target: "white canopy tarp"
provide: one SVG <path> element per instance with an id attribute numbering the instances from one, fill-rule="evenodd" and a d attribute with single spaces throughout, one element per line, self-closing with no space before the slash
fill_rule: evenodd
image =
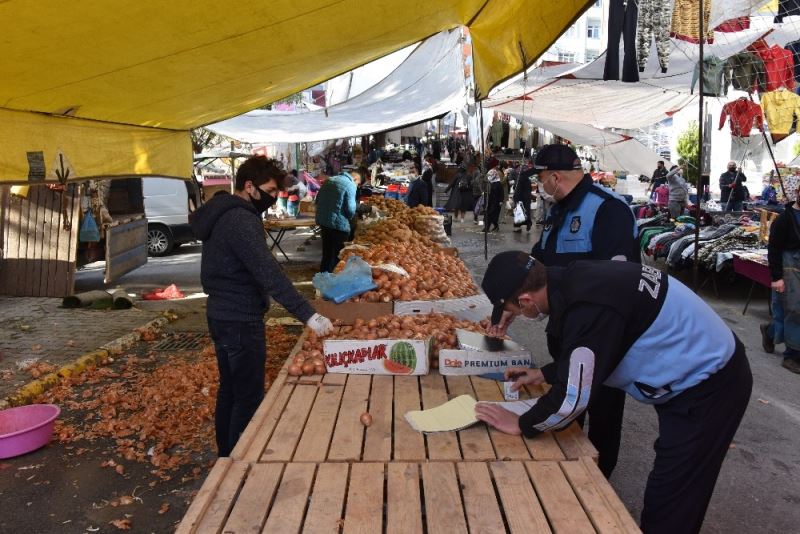
<path id="1" fill-rule="evenodd" d="M 343 103 L 321 110 L 290 114 L 261 110 L 256 110 L 228 120 L 209 125 L 208 129 L 231 138 L 250 143 L 279 142 L 307 142 L 352 137 L 394 129 L 413 124 L 460 109 L 466 104 L 466 88 L 462 65 L 460 31 L 456 29 L 438 34 L 422 42 L 397 69 L 371 88 Z"/>

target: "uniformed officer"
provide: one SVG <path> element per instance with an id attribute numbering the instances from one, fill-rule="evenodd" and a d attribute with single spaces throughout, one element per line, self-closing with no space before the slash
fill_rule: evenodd
<path id="1" fill-rule="evenodd" d="M 720 317 L 685 285 L 654 268 L 628 262 L 600 261 L 578 261 L 567 267 L 546 267 L 524 252 L 512 251 L 498 254 L 490 262 L 481 286 L 495 306 L 492 319 L 497 324 L 505 314 L 508 323 L 519 315 L 539 321 L 548 316 L 548 348 L 555 361 L 539 369 L 508 368 L 507 377 L 519 372 L 514 388 L 529 384 L 549 383 L 553 387 L 522 417 L 493 404 L 477 404 L 476 417 L 504 432 L 532 437 L 544 431 L 563 429 L 591 405 L 601 384 L 624 391 L 639 401 L 654 405 L 659 419 L 659 436 L 655 443 L 655 461 L 646 486 L 641 522 L 644 533 L 699 533 L 723 460 L 748 404 L 752 387 L 752 375 L 743 345 Z"/>
<path id="2" fill-rule="evenodd" d="M 546 201 L 555 202 L 547 215 L 541 239 L 533 246 L 532 255 L 547 266 L 565 266 L 574 260 L 589 259 L 641 262 L 637 241 L 638 231 L 634 215 L 624 199 L 610 190 L 593 183 L 591 177 L 583 172 L 580 160 L 574 150 L 567 145 L 545 145 L 537 154 L 534 165 L 539 178 L 539 193 Z M 589 438 L 599 453 L 599 468 L 609 478 L 618 459 L 625 399 L 624 393 L 610 388 L 601 388 L 596 397 L 593 408 L 589 410 Z"/>

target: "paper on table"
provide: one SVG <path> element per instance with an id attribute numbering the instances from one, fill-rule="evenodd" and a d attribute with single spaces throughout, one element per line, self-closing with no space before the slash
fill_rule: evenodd
<path id="1" fill-rule="evenodd" d="M 469 395 L 462 395 L 437 407 L 428 410 L 407 412 L 404 416 L 412 428 L 420 432 L 427 433 L 454 431 L 465 429 L 478 422 L 475 416 L 475 406 L 478 402 Z M 526 400 L 507 402 L 486 402 L 490 404 L 496 404 L 518 415 L 522 415 L 535 405 L 538 399 L 526 399 Z"/>
<path id="2" fill-rule="evenodd" d="M 435 408 L 427 410 L 406 412 L 405 417 L 411 427 L 420 432 L 428 433 L 433 432 L 454 431 L 466 428 L 477 422 L 475 415 L 475 409 L 476 400 L 468 395 L 461 395 Z"/>

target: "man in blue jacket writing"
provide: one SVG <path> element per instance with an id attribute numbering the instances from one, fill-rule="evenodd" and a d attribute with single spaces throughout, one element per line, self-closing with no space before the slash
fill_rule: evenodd
<path id="1" fill-rule="evenodd" d="M 492 258 L 481 285 L 494 306 L 491 335 L 499 335 L 518 315 L 540 321 L 547 317 L 548 349 L 555 362 L 538 369 L 509 368 L 505 376 L 521 375 L 511 389 L 519 389 L 522 385 L 548 383 L 553 387 L 527 412 L 519 416 L 497 405 L 479 403 L 476 407 L 477 418 L 506 433 L 533 437 L 542 432 L 564 429 L 591 405 L 600 386 L 619 389 L 641 402 L 654 405 L 659 421 L 659 436 L 654 445 L 656 456 L 646 487 L 641 522 L 644 533 L 699 533 L 725 455 L 746 410 L 752 388 L 752 376 L 743 344 L 717 314 L 685 285 L 655 268 L 628 262 L 579 260 L 567 267 L 546 267 L 524 252 L 508 251 Z"/>

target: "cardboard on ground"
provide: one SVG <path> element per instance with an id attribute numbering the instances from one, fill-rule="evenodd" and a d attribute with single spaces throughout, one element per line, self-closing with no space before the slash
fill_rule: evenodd
<path id="1" fill-rule="evenodd" d="M 414 430 L 425 433 L 456 431 L 464 429 L 478 422 L 475 416 L 475 408 L 477 401 L 469 395 L 461 395 L 437 407 L 427 410 L 406 412 L 405 417 L 407 421 Z M 538 399 L 527 399 L 522 401 L 504 402 L 494 402 L 490 403 L 499 405 L 518 415 L 522 415 L 535 405 Z"/>

